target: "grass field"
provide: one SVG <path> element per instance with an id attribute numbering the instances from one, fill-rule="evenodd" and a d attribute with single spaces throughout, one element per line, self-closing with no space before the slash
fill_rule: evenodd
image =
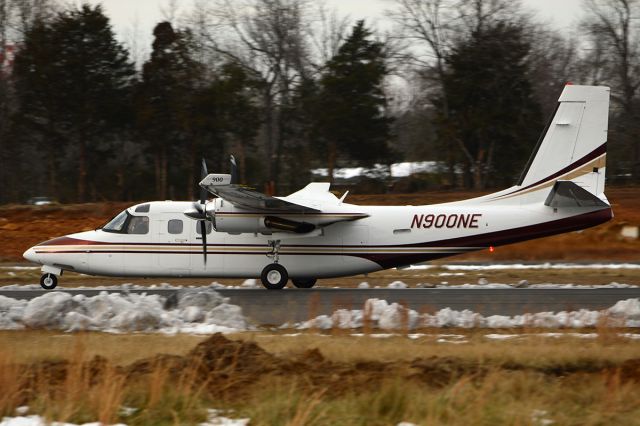
<path id="1" fill-rule="evenodd" d="M 195 424 L 206 419 L 206 408 L 231 410 L 229 417 L 250 417 L 252 425 L 391 425 L 405 420 L 416 424 L 481 425 L 559 425 L 640 424 L 640 341 L 620 337 L 617 331 L 602 328 L 592 340 L 568 335 L 553 338 L 536 335 L 533 330 L 515 340 L 491 340 L 482 331 L 446 331 L 463 336 L 466 344 L 438 343 L 440 334 L 413 339 L 402 336 L 384 338 L 308 334 L 297 336 L 259 333 L 212 337 L 147 335 L 63 334 L 48 332 L 1 332 L 0 338 L 0 415 L 10 415 L 18 405 L 28 405 L 32 411 L 56 420 L 122 422 L 132 425 Z M 134 407 L 126 414 L 121 407 Z"/>

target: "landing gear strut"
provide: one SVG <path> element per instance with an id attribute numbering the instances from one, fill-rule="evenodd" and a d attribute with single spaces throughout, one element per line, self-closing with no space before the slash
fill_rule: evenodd
<path id="1" fill-rule="evenodd" d="M 44 290 L 50 290 L 54 289 L 57 285 L 57 276 L 51 273 L 46 273 L 41 276 L 40 280 L 40 284 Z"/>
<path id="2" fill-rule="evenodd" d="M 267 255 L 270 259 L 272 259 L 274 264 L 278 264 L 279 260 L 279 252 L 281 240 L 269 240 L 268 243 L 271 250 Z"/>

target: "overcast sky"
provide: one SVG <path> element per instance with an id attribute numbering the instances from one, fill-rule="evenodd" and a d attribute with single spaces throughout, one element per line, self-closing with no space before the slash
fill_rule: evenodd
<path id="1" fill-rule="evenodd" d="M 139 56 L 145 56 L 150 50 L 151 36 L 152 30 L 155 24 L 165 19 L 166 13 L 171 0 L 84 0 L 91 4 L 102 4 L 113 25 L 119 39 L 127 44 L 129 48 L 137 51 L 132 54 Z M 523 0 L 524 5 L 537 13 L 543 21 L 547 21 L 559 28 L 569 30 L 582 15 L 582 0 Z M 326 0 L 327 4 L 336 8 L 342 14 L 351 16 L 354 20 L 364 18 L 371 23 L 379 27 L 384 27 L 387 23 L 384 12 L 395 5 L 394 0 Z M 178 14 L 188 12 L 193 0 L 174 0 L 179 9 Z M 77 0 L 78 5 L 83 1 Z"/>

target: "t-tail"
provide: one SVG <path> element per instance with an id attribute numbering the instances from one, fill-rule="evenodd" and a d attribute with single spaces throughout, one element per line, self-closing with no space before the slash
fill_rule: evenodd
<path id="1" fill-rule="evenodd" d="M 566 85 L 561 95 L 556 109 L 540 138 L 516 186 L 487 197 L 494 202 L 525 204 L 544 202 L 547 206 L 558 207 L 608 207 L 609 203 L 604 193 L 605 184 L 606 154 L 610 89 L 603 86 L 590 86 Z"/>

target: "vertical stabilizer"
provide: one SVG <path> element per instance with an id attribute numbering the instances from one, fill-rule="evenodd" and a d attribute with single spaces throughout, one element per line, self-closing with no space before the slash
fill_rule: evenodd
<path id="1" fill-rule="evenodd" d="M 509 196 L 532 193 L 544 190 L 545 196 L 557 180 L 570 181 L 594 195 L 600 197 L 604 193 L 606 148 L 610 88 L 601 86 L 588 86 L 566 85 L 560 97 L 558 106 L 552 118 L 524 170 L 515 192 L 511 191 Z"/>

